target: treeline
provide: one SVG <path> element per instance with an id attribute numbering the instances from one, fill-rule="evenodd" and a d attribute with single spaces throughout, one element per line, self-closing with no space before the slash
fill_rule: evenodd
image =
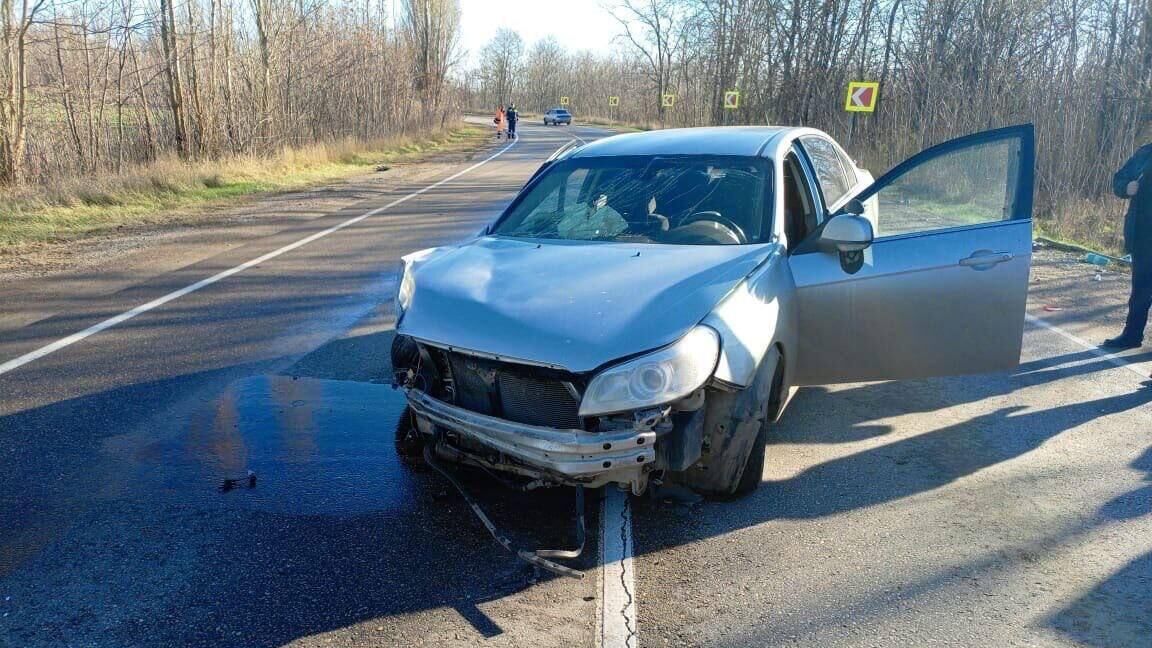
<path id="1" fill-rule="evenodd" d="M 619 23 L 618 51 L 609 57 L 566 51 L 550 39 L 526 47 L 514 32 L 500 32 L 485 49 L 468 90 L 471 105 L 488 107 L 510 99 L 532 112 L 548 108 L 566 96 L 576 117 L 603 117 L 652 125 L 684 126 L 714 124 L 802 124 L 822 128 L 840 139 L 874 171 L 881 171 L 925 146 L 962 134 L 1020 122 L 1035 122 L 1038 136 L 1038 212 L 1056 232 L 1114 244 L 1119 201 L 1105 200 L 1111 173 L 1136 146 L 1139 138 L 1152 138 L 1152 0 L 622 0 L 613 7 Z M 854 118 L 843 110 L 847 84 L 854 79 L 881 82 L 877 113 Z M 738 110 L 724 110 L 722 101 L 725 90 L 740 90 L 741 104 Z M 662 107 L 661 94 L 676 95 L 673 108 Z M 619 96 L 619 106 L 609 106 L 609 96 Z"/>
<path id="2" fill-rule="evenodd" d="M 284 147 L 343 138 L 371 139 L 438 126 L 460 114 L 458 100 L 447 79 L 457 48 L 460 14 L 455 0 L 0 0 L 3 32 L 0 96 L 0 184 L 47 182 L 58 177 L 121 171 L 123 167 L 173 155 L 188 159 L 213 159 L 224 155 L 272 153 Z"/>

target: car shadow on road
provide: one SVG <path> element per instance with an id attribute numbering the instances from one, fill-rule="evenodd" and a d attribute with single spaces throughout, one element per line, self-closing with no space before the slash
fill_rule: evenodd
<path id="1" fill-rule="evenodd" d="M 331 343 L 278 376 L 239 367 L 119 388 L 1 416 L 0 486 L 0 607 L 6 615 L 0 627 L 0 645 L 275 646 L 329 632 L 352 633 L 367 643 L 398 643 L 419 635 L 436 644 L 436 632 L 475 632 L 477 640 L 507 631 L 488 612 L 488 605 L 522 593 L 511 605 L 532 604 L 535 617 L 516 623 L 538 627 L 544 637 L 549 627 L 588 626 L 594 617 L 595 600 L 555 602 L 557 577 L 536 571 L 494 543 L 449 483 L 426 468 L 402 465 L 393 448 L 393 430 L 403 404 L 402 395 L 378 381 L 389 372 L 385 354 L 361 355 L 364 348 L 387 347 L 390 331 Z M 513 542 L 523 548 L 570 547 L 574 537 L 574 491 L 565 488 L 517 494 L 481 474 L 465 472 L 461 478 Z M 258 485 L 219 491 L 223 479 L 242 477 L 254 469 Z M 149 417 L 153 404 L 177 399 L 191 393 L 185 405 L 167 407 L 163 418 Z M 596 533 L 592 532 L 579 569 L 595 567 Z M 225 387 L 210 396 L 197 386 L 215 379 Z M 426 611 L 438 619 L 437 628 L 427 628 Z M 595 497 L 585 507 L 595 525 Z M 569 645 L 569 637 L 557 634 L 555 645 Z M 348 352 L 366 362 L 348 363 Z"/>
<path id="2" fill-rule="evenodd" d="M 1053 615 L 1047 622 L 1050 626 L 1080 644 L 1102 648 L 1124 648 L 1146 645 L 1152 635 L 1152 569 L 1152 551 L 1130 561 L 1117 571 Z M 1132 468 L 1144 472 L 1148 484 L 1114 499 L 1102 506 L 1099 512 L 1098 524 L 1137 519 L 1152 514 L 1152 446 L 1130 464 Z"/>
<path id="3" fill-rule="evenodd" d="M 1092 421 L 1147 406 L 1152 400 L 1152 384 L 1147 382 L 1130 392 L 1103 396 L 1084 381 L 1070 385 L 1090 388 L 1081 400 L 1046 408 L 1025 407 L 1014 395 L 1019 390 L 1116 367 L 1088 351 L 1027 362 L 1014 374 L 991 375 L 855 385 L 832 392 L 825 388 L 802 389 L 772 432 L 767 459 L 791 445 L 866 443 L 866 448 L 810 465 L 781 478 L 768 478 L 752 495 L 733 501 L 708 503 L 690 510 L 645 500 L 637 508 L 637 552 L 653 554 L 777 521 L 814 520 L 875 507 L 939 489 L 967 476 L 1026 455 L 1056 437 Z M 1150 635 L 1135 632 L 1133 624 L 1148 624 L 1152 557 L 1143 555 L 1052 620 L 1051 625 L 1078 639 L 1112 623 L 1132 626 L 1095 645 L 1111 648 L 1140 645 L 1131 639 Z M 1103 521 L 1147 514 L 1152 502 L 1152 487 L 1146 487 L 1104 506 L 1098 519 L 1076 520 L 1063 524 L 1050 520 L 1056 530 L 1030 539 L 1020 559 L 1027 560 L 1028 551 L 1046 552 L 1089 532 Z M 897 591 L 904 600 L 1003 567 L 1002 560 L 1014 560 L 1012 552 L 1005 555 L 974 550 L 963 562 L 902 584 Z M 836 608 L 827 621 L 871 615 L 896 603 L 880 600 L 889 594 L 878 593 L 852 609 Z M 930 415 L 937 424 L 914 436 L 898 436 L 895 425 L 886 422 L 910 414 Z M 955 407 L 980 402 L 985 413 L 972 417 L 957 413 Z M 1133 467 L 1151 470 L 1152 454 L 1146 453 Z M 805 622 L 818 626 L 819 617 Z"/>

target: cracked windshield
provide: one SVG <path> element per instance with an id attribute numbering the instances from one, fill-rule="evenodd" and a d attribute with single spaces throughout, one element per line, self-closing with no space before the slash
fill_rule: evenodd
<path id="1" fill-rule="evenodd" d="M 713 244 L 762 243 L 771 221 L 766 202 L 768 168 L 764 161 L 698 157 L 668 158 L 624 157 L 595 162 L 576 160 L 560 162 L 535 181 L 493 230 L 493 234 L 527 238 L 650 243 Z"/>

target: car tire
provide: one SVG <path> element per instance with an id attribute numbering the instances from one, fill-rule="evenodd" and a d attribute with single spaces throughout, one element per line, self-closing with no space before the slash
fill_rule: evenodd
<path id="1" fill-rule="evenodd" d="M 395 448 L 397 456 L 403 464 L 411 466 L 423 465 L 423 455 L 424 441 L 415 425 L 414 416 L 409 408 L 405 407 L 396 425 L 395 432 Z"/>
<path id="2" fill-rule="evenodd" d="M 765 461 L 767 440 L 772 422 L 771 417 L 765 417 L 760 426 L 755 440 L 746 460 L 741 476 L 732 493 L 733 497 L 743 497 L 755 491 L 762 482 Z M 769 409 L 770 413 L 778 407 L 779 401 L 783 397 L 784 365 L 778 362 L 773 375 L 770 394 L 774 401 L 770 403 Z"/>
<path id="3" fill-rule="evenodd" d="M 747 459 L 740 479 L 733 491 L 733 497 L 742 497 L 750 494 L 758 488 L 762 482 L 764 468 L 765 464 L 766 446 L 769 425 L 766 420 L 761 426 Z"/>

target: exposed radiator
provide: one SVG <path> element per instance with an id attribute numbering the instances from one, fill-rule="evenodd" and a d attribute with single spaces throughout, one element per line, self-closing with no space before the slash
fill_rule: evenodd
<path id="1" fill-rule="evenodd" d="M 533 375 L 537 370 L 532 367 L 483 359 L 452 352 L 438 351 L 446 358 L 452 379 L 451 400 L 457 405 L 466 409 L 520 423 L 566 429 L 582 429 L 582 422 L 578 414 L 579 402 L 559 377 Z"/>

